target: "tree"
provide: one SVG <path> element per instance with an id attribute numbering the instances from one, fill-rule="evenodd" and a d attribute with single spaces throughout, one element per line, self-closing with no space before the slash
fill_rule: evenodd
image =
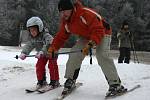
<path id="1" fill-rule="evenodd" d="M 19 34 L 21 24 L 25 27 L 23 28 L 26 29 L 26 22 L 30 17 L 34 16 L 38 16 L 43 20 L 44 24 L 49 30 L 51 34 L 55 35 L 58 29 L 59 21 L 59 13 L 57 9 L 57 5 L 59 0 L 0 0 L 0 29 L 0 44 L 7 45 L 17 45 Z M 149 33 L 150 31 L 150 11 L 149 13 L 150 7 L 150 0 L 81 0 L 86 6 L 91 7 L 98 11 L 111 25 L 113 29 L 112 41 L 112 45 L 113 49 L 116 48 L 117 42 L 116 33 L 120 28 L 120 26 L 124 20 L 128 20 L 129 22 L 129 26 L 134 34 L 135 37 L 136 49 L 143 50 L 143 49 L 148 50 L 150 50 L 149 46 L 150 47 L 149 43 L 150 37 Z M 72 36 L 66 46 L 72 44 L 77 39 L 73 37 Z M 142 45 L 148 45 L 144 48 L 142 48 Z"/>

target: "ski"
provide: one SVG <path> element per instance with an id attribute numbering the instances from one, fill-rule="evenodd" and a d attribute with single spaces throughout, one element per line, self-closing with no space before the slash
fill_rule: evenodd
<path id="1" fill-rule="evenodd" d="M 141 87 L 141 85 L 137 84 L 139 85 L 136 85 L 126 91 L 122 93 L 119 93 L 115 95 L 109 96 L 105 96 L 105 100 L 108 99 L 116 98 L 116 97 L 124 95 L 133 91 Z"/>
<path id="2" fill-rule="evenodd" d="M 62 95 L 58 97 L 54 100 L 62 100 L 68 96 L 74 91 L 78 88 L 84 84 L 82 83 L 77 82 L 75 85 L 75 86 L 70 92 L 69 90 L 67 94 L 60 94 Z"/>
<path id="3" fill-rule="evenodd" d="M 42 94 L 43 93 L 50 91 L 57 88 L 61 87 L 62 85 L 57 86 L 59 87 L 53 87 L 49 85 L 46 86 L 42 88 L 37 90 L 37 92 Z"/>
<path id="4" fill-rule="evenodd" d="M 30 88 L 32 89 L 25 89 L 26 93 L 32 93 L 37 91 L 39 89 L 34 89 Z"/>
<path id="5" fill-rule="evenodd" d="M 46 87 L 48 85 L 46 85 L 42 87 L 37 89 L 36 85 L 35 87 L 32 87 L 28 89 L 25 89 L 26 93 L 32 93 L 38 91 L 38 90 Z"/>

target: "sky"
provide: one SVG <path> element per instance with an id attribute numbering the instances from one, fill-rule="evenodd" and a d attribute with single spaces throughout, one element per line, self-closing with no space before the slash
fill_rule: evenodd
<path id="1" fill-rule="evenodd" d="M 49 91 L 43 94 L 38 94 L 37 92 L 29 94 L 25 92 L 25 89 L 27 89 L 35 86 L 37 81 L 36 82 L 35 65 L 37 59 L 33 57 L 22 60 L 18 59 L 18 60 L 14 58 L 15 56 L 20 54 L 22 48 L 18 47 L 0 46 L 0 56 L 1 54 L 0 61 L 0 100 L 53 100 L 60 96 L 63 87 L 61 87 L 51 91 Z M 82 63 L 80 73 L 77 82 L 81 82 L 84 84 L 83 85 L 66 98 L 63 100 L 104 100 L 106 92 L 108 91 L 108 85 L 102 72 L 100 67 L 97 63 L 97 59 L 93 56 L 93 63 L 91 66 L 89 60 L 91 59 L 87 56 Z M 141 63 L 139 64 L 131 62 L 130 64 L 118 64 L 116 59 L 114 59 L 115 64 L 123 85 L 129 89 L 140 83 L 141 87 L 129 93 L 119 97 L 112 99 L 113 100 L 150 100 L 150 65 Z M 68 55 L 59 55 L 58 60 L 59 71 L 60 77 L 60 84 L 64 84 L 65 80 L 64 76 L 65 72 L 65 66 L 68 59 Z M 47 71 L 47 80 L 49 83 L 49 77 L 48 68 Z M 35 52 L 30 53 L 35 55 Z"/>

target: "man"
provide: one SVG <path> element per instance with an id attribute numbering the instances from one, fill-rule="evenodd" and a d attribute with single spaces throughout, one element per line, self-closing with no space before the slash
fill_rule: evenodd
<path id="1" fill-rule="evenodd" d="M 121 30 L 118 32 L 117 37 L 119 41 L 119 50 L 120 54 L 118 59 L 118 63 L 124 63 L 122 62 L 129 64 L 130 62 L 130 58 L 131 52 L 130 54 L 131 47 L 132 37 L 130 32 L 129 29 L 129 28 L 128 24 L 125 20 L 122 25 Z"/>
<path id="2" fill-rule="evenodd" d="M 51 58 L 47 57 L 47 51 L 49 47 L 53 40 L 53 38 L 49 33 L 45 31 L 42 20 L 38 17 L 31 17 L 27 22 L 27 30 L 28 28 L 30 38 L 28 42 L 23 48 L 20 55 L 19 56 L 20 59 L 24 60 L 29 53 L 35 48 L 37 52 L 38 53 L 34 56 L 37 58 L 38 58 L 36 65 L 36 71 L 37 81 L 38 81 L 36 86 L 29 90 L 34 90 L 34 91 L 39 89 L 47 85 L 46 78 L 46 71 L 45 67 L 48 61 L 49 61 L 48 68 L 49 68 L 50 78 L 51 82 L 50 83 L 48 86 L 52 88 L 55 88 L 59 86 L 59 75 L 57 62 L 57 58 Z"/>
<path id="3" fill-rule="evenodd" d="M 66 66 L 65 78 L 67 78 L 67 79 L 64 85 L 64 90 L 61 94 L 66 94 L 68 90 L 71 90 L 74 86 L 80 70 L 81 64 L 83 60 L 88 53 L 89 49 L 95 47 L 96 45 L 96 57 L 98 61 L 98 63 L 101 67 L 103 72 L 110 87 L 108 93 L 106 94 L 107 96 L 114 95 L 118 92 L 123 92 L 127 90 L 121 85 L 121 82 L 112 59 L 108 58 L 108 52 L 110 48 L 110 41 L 111 37 L 110 28 L 108 24 L 104 21 L 104 19 L 94 11 L 81 5 L 81 3 L 75 3 L 71 1 L 73 0 L 60 0 L 58 4 L 58 8 L 60 13 L 61 18 L 61 22 L 59 31 L 57 33 L 51 46 L 48 51 L 52 55 L 53 52 L 57 52 L 60 49 L 71 34 L 77 35 L 79 38 L 77 42 L 71 49 L 71 51 L 77 50 L 81 50 L 82 48 L 82 54 L 80 51 L 78 54 L 74 53 L 75 54 L 69 54 L 69 58 L 67 63 Z M 103 26 L 106 25 L 106 27 L 110 29 L 110 30 L 105 30 L 107 29 Z"/>

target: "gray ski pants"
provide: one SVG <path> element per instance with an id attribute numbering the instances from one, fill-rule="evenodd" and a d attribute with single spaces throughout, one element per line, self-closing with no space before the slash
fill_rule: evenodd
<path id="1" fill-rule="evenodd" d="M 106 35 L 108 36 L 104 36 L 104 38 L 103 38 L 101 43 L 98 46 L 97 44 L 96 51 L 96 56 L 98 63 L 100 66 L 102 70 L 109 85 L 116 84 L 120 84 L 121 82 L 117 72 L 116 68 L 114 64 L 113 59 L 110 59 L 109 57 L 110 45 L 111 39 L 111 35 Z M 69 58 L 67 62 L 66 67 L 65 78 L 69 78 L 73 79 L 74 77 L 74 75 L 77 69 L 80 69 L 82 62 L 85 57 L 81 52 L 77 53 L 73 53 L 69 54 Z M 88 41 L 89 40 L 86 40 L 82 38 L 80 38 L 77 42 L 71 49 L 71 51 L 83 49 L 81 48 L 84 48 Z"/>

